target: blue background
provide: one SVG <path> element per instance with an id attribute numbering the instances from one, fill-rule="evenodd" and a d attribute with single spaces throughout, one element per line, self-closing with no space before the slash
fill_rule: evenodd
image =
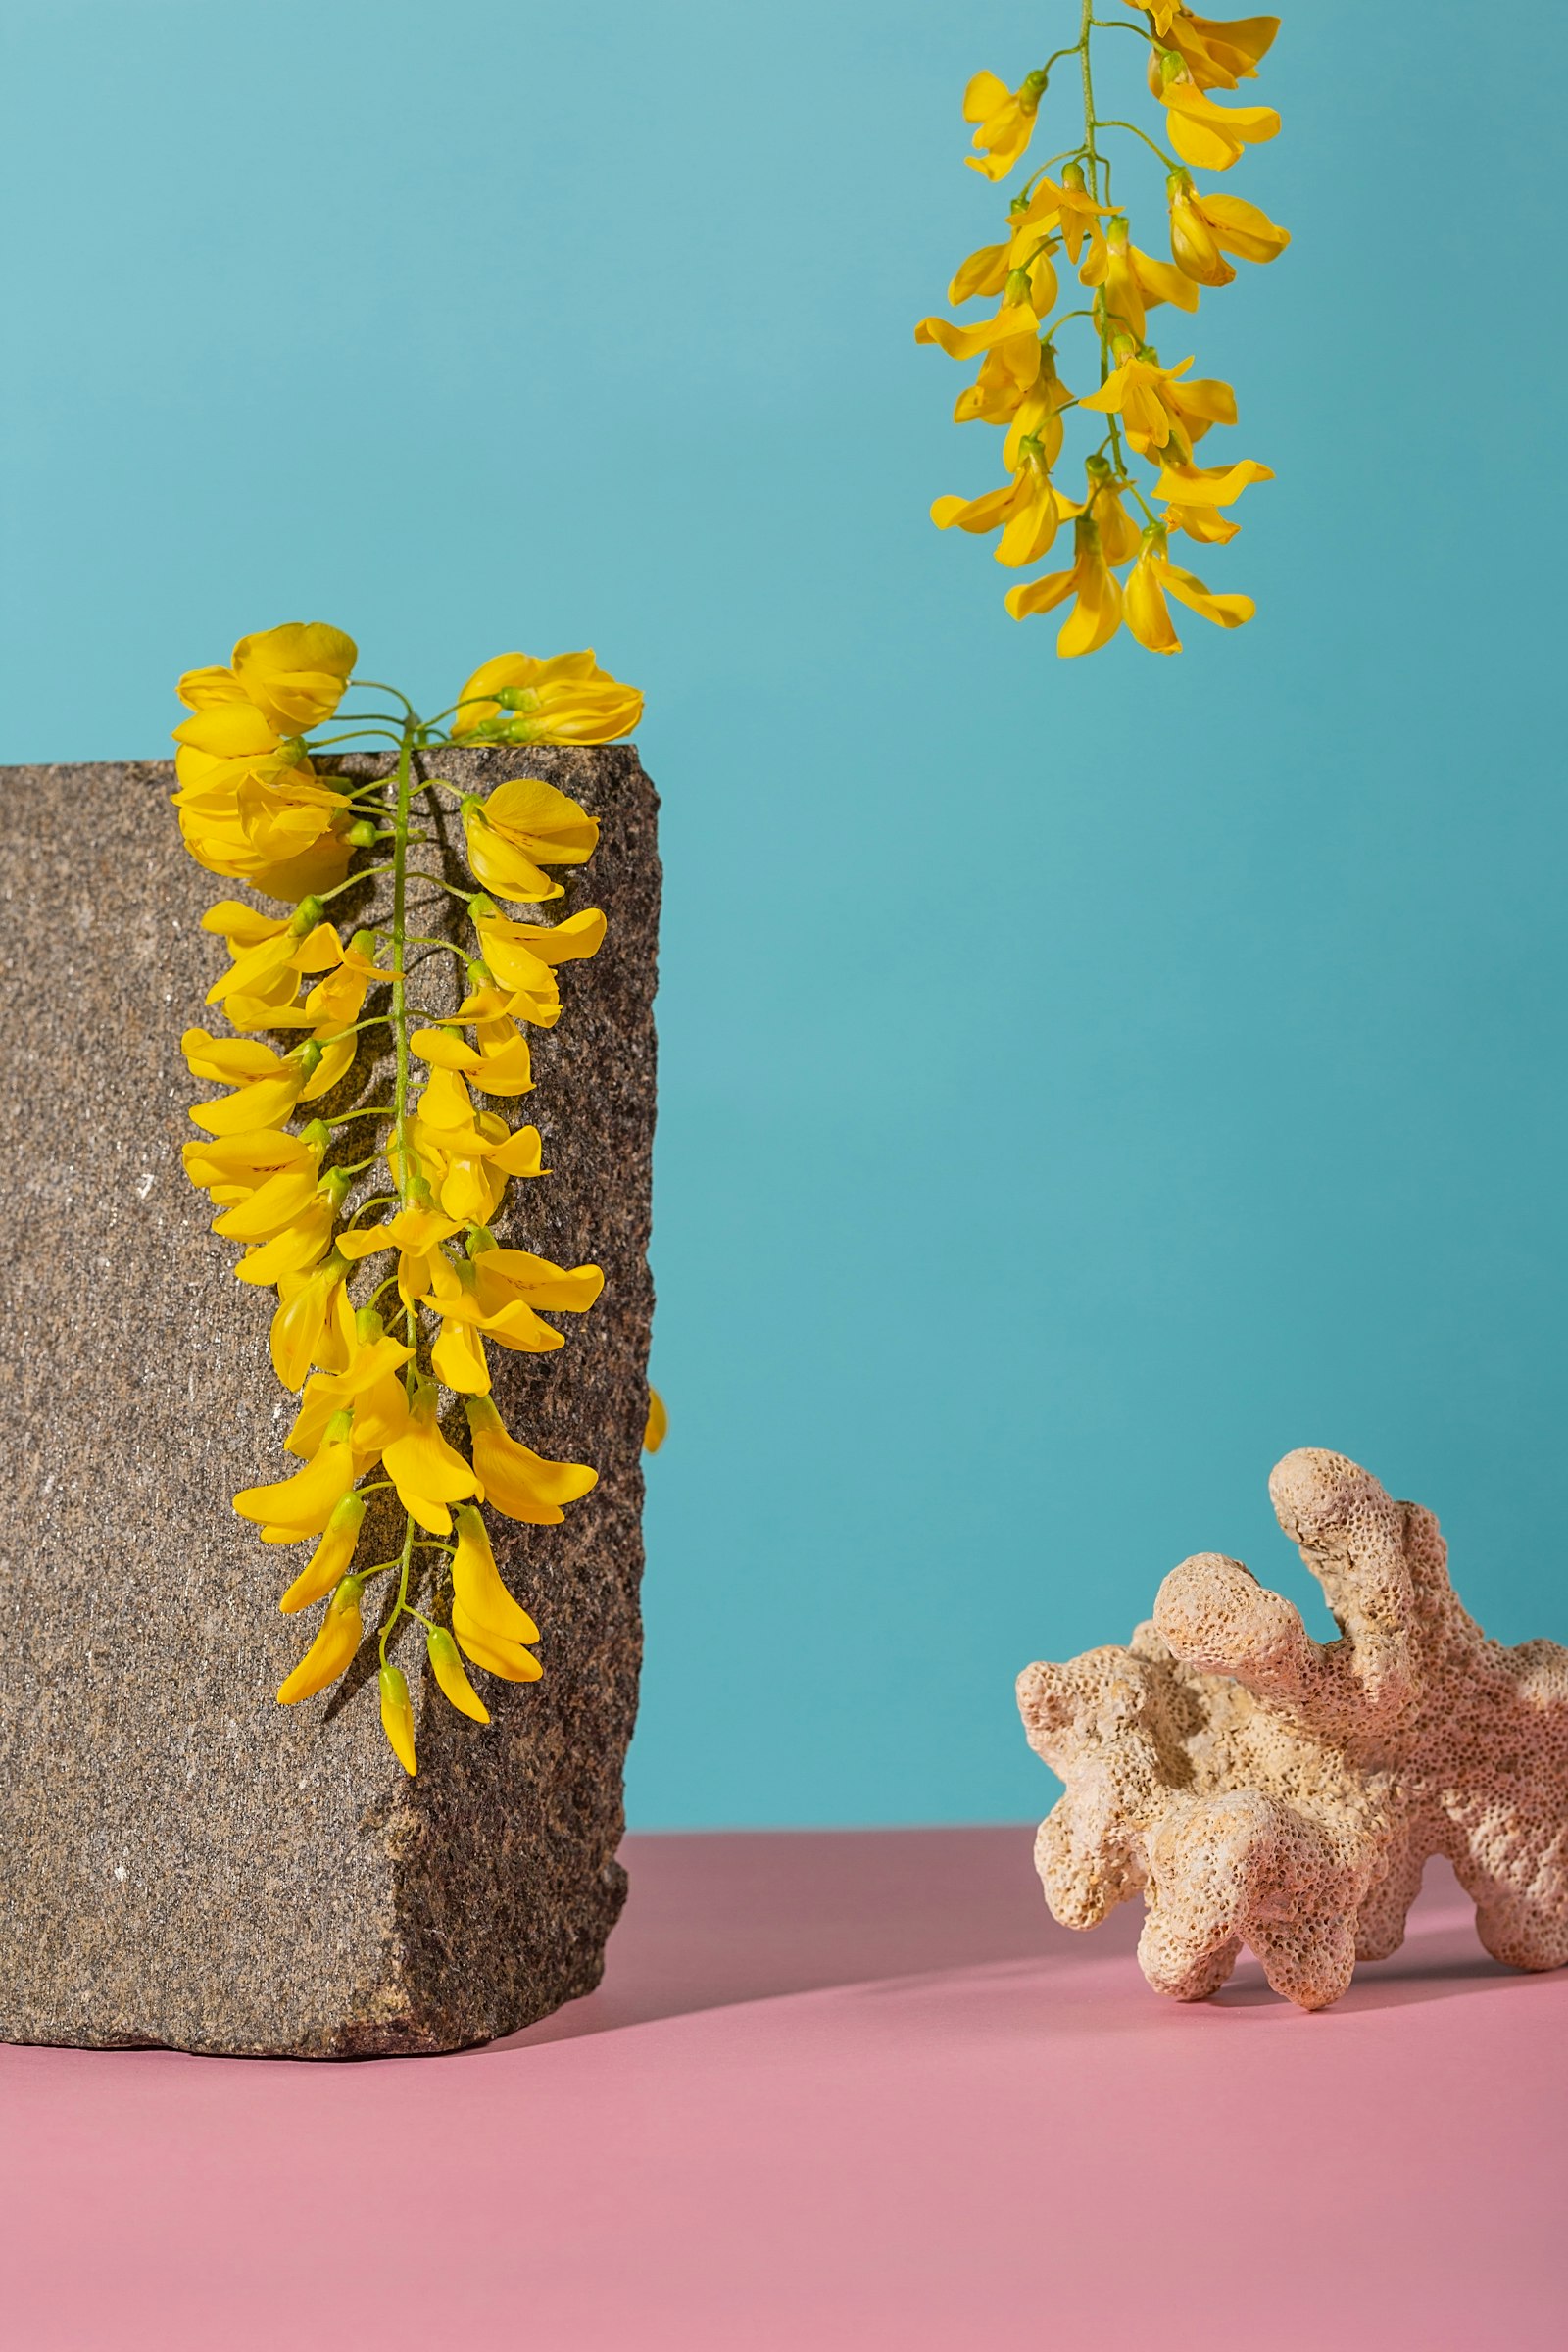
<path id="1" fill-rule="evenodd" d="M 439 702 L 492 650 L 594 645 L 651 698 L 640 747 L 665 797 L 667 874 L 656 1362 L 675 1430 L 652 1476 L 648 1679 L 630 1800 L 642 1826 L 1013 1818 L 1051 1795 L 1015 1728 L 1009 1682 L 1021 1663 L 1123 1636 L 1185 1552 L 1229 1549 L 1300 1597 L 1305 1583 L 1267 1513 L 1265 1473 L 1295 1444 L 1337 1446 L 1442 1512 L 1464 1594 L 1496 1635 L 1568 1634 L 1560 1545 L 1564 1327 L 1559 260 L 1563 237 L 1554 10 L 1295 7 L 1264 77 L 1286 132 L 1226 180 L 1295 229 L 1290 254 L 1212 297 L 1165 349 L 1238 384 L 1243 429 L 1229 443 L 1279 472 L 1244 502 L 1245 535 L 1198 566 L 1261 609 L 1237 636 L 1185 622 L 1186 655 L 1056 661 L 1054 621 L 1010 622 L 988 545 L 930 529 L 929 498 L 1000 479 L 1000 435 L 949 421 L 963 372 L 910 335 L 1003 206 L 961 163 L 960 89 L 980 65 L 1015 79 L 1072 30 L 1067 0 L 799 0 L 791 10 L 407 0 L 9 0 L 5 22 L 4 742 L 7 760 L 160 754 L 177 670 L 282 617 L 321 615 L 353 628 L 368 670 Z M 1132 42 L 1102 36 L 1102 105 L 1148 116 Z"/>

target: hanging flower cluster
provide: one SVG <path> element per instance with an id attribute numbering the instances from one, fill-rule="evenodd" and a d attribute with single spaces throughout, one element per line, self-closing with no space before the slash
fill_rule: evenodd
<path id="1" fill-rule="evenodd" d="M 229 1090 L 194 1104 L 185 1169 L 216 1207 L 213 1230 L 241 1247 L 236 1279 L 276 1293 L 270 1350 L 278 1379 L 301 1399 L 285 1447 L 303 1466 L 233 1497 L 266 1544 L 313 1546 L 279 1601 L 288 1614 L 326 1604 L 313 1642 L 277 1693 L 285 1705 L 316 1694 L 342 1676 L 364 1640 L 362 1597 L 374 1577 L 398 1579 L 379 1630 L 381 1723 L 402 1765 L 416 1770 L 409 1681 L 389 1653 L 405 1618 L 421 1623 L 434 1682 L 456 1709 L 483 1724 L 490 1716 L 464 1664 L 514 1683 L 539 1678 L 538 1628 L 500 1578 L 481 1505 L 530 1525 L 552 1525 L 597 1483 L 593 1467 L 544 1458 L 510 1435 L 492 1398 L 487 1347 L 542 1354 L 565 1344 L 546 1315 L 591 1308 L 604 1277 L 498 1244 L 491 1229 L 510 1183 L 542 1177 L 540 1134 L 486 1106 L 532 1091 L 529 1034 L 561 1016 L 560 967 L 595 955 L 606 934 L 604 913 L 590 906 L 553 923 L 510 916 L 501 904 L 536 907 L 564 895 L 549 869 L 584 864 L 597 845 L 598 822 L 569 797 L 537 778 L 506 780 L 482 799 L 422 773 L 422 754 L 455 744 L 602 743 L 635 726 L 643 700 L 581 652 L 544 661 L 510 653 L 482 664 L 448 710 L 424 721 L 397 690 L 354 682 L 391 705 L 347 715 L 323 738 L 349 685 L 358 649 L 341 630 L 292 623 L 241 640 L 229 665 L 187 672 L 177 690 L 193 714 L 175 731 L 178 821 L 200 865 L 294 908 L 278 915 L 226 897 L 202 917 L 230 959 L 207 995 L 233 1034 L 187 1029 L 182 1046 L 193 1078 Z M 330 1110 L 366 1031 L 390 1034 L 392 1102 Z M 443 806 L 457 812 L 476 887 L 460 888 L 415 856 Z M 466 989 L 455 1014 L 418 1006 L 410 997 L 413 974 L 442 952 L 460 956 Z M 356 1556 L 370 1497 L 393 1492 L 405 1525 L 393 1556 L 362 1565 Z M 335 896 L 383 879 L 389 905 L 343 940 L 327 911 Z M 463 902 L 473 938 L 467 951 L 419 926 L 446 892 Z M 334 770 L 344 752 L 385 747 L 396 752 L 392 774 L 369 782 Z M 469 1437 L 466 1454 L 442 1430 L 443 1392 L 461 1404 Z M 345 1218 L 345 1199 L 362 1177 L 372 1187 Z M 350 872 L 359 853 L 384 853 Z"/>
<path id="2" fill-rule="evenodd" d="M 1250 598 L 1211 592 L 1171 554 L 1173 533 L 1208 546 L 1233 539 L 1240 526 L 1226 512 L 1250 483 L 1272 478 L 1269 467 L 1248 459 L 1200 465 L 1196 448 L 1213 426 L 1236 423 L 1236 397 L 1229 383 L 1189 377 L 1190 357 L 1167 367 L 1151 340 L 1151 314 L 1162 305 L 1193 314 L 1202 288 L 1220 288 L 1236 278 L 1232 259 L 1267 263 L 1285 249 L 1290 235 L 1250 203 L 1198 184 L 1193 174 L 1224 172 L 1281 126 L 1272 108 L 1222 103 L 1214 96 L 1253 77 L 1279 27 L 1275 17 L 1211 22 L 1173 0 L 1154 0 L 1124 18 L 1099 19 L 1082 0 L 1079 38 L 1011 89 L 988 72 L 968 83 L 963 114 L 974 126 L 972 168 L 994 182 L 1005 176 L 1029 147 L 1054 70 L 1066 58 L 1079 61 L 1082 136 L 1032 173 L 1011 202 L 1003 239 L 968 256 L 949 287 L 952 304 L 998 297 L 994 314 L 976 325 L 932 317 L 917 324 L 915 338 L 980 367 L 954 416 L 1004 426 L 1005 484 L 977 498 L 941 497 L 930 510 L 938 527 L 1000 534 L 997 561 L 1018 569 L 1046 558 L 1065 524 L 1073 526 L 1072 565 L 1013 586 L 1004 603 L 1017 619 L 1072 602 L 1056 643 L 1063 657 L 1099 651 L 1124 622 L 1142 646 L 1166 655 L 1181 651 L 1167 598 L 1229 629 L 1253 615 Z M 1135 246 L 1127 214 L 1112 202 L 1112 159 L 1101 141 L 1107 130 L 1140 139 L 1165 163 L 1170 261 Z M 1091 42 L 1096 32 L 1127 32 L 1146 45 L 1148 86 L 1164 111 L 1164 145 L 1131 122 L 1098 116 Z M 1085 457 L 1081 495 L 1059 484 L 1066 416 L 1073 409 L 1090 415 L 1103 435 Z M 1056 336 L 1072 319 L 1085 320 L 1096 383 L 1074 392 L 1057 372 Z M 1057 263 L 1074 271 L 1089 300 L 1074 307 Z M 1135 475 L 1133 457 L 1152 470 L 1152 480 Z"/>

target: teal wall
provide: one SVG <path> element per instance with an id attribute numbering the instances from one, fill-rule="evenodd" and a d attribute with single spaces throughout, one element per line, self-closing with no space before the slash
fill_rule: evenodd
<path id="1" fill-rule="evenodd" d="M 1020 1663 L 1123 1635 L 1183 1553 L 1227 1548 L 1300 1592 L 1263 1491 L 1272 1460 L 1301 1442 L 1340 1446 L 1442 1512 L 1467 1597 L 1498 1635 L 1568 1634 L 1560 1537 L 1565 1372 L 1560 257 L 1557 12 L 1446 0 L 1417 13 L 1330 0 L 1292 9 L 1267 79 L 1287 130 L 1232 181 L 1295 228 L 1290 254 L 1205 303 L 1191 349 L 1240 387 L 1243 453 L 1277 467 L 1206 576 L 1257 595 L 1258 620 L 1226 640 L 1194 618 L 1179 662 L 1130 647 L 1060 664 L 1051 622 L 1011 623 L 986 547 L 930 529 L 928 499 L 997 479 L 997 437 L 948 421 L 959 371 L 909 334 L 999 208 L 960 161 L 966 74 L 1038 63 L 1067 0 L 799 0 L 788 11 L 528 0 L 7 0 L 3 759 L 157 754 L 177 669 L 280 617 L 322 614 L 355 630 L 370 669 L 442 701 L 478 656 L 589 642 L 651 697 L 641 748 L 665 796 L 668 871 L 656 1353 L 675 1431 L 653 1474 L 648 1688 L 631 1795 L 641 1825 L 967 1819 L 1026 1814 L 1051 1788 L 1014 1731 L 1009 1683 Z"/>

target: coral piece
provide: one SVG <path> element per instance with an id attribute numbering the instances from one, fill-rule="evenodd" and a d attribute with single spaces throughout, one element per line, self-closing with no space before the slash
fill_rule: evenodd
<path id="1" fill-rule="evenodd" d="M 1568 1962 L 1568 1649 L 1543 1639 L 1508 1649 L 1484 1635 L 1453 1593 L 1437 1518 L 1419 1505 L 1392 1500 L 1372 1475 L 1341 1455 L 1310 1447 L 1288 1454 L 1269 1480 L 1276 1516 L 1323 1590 L 1341 1636 L 1326 1646 L 1312 1641 L 1293 1603 L 1258 1585 L 1243 1564 L 1214 1553 L 1191 1556 L 1170 1573 L 1129 1645 L 1097 1648 L 1063 1665 L 1033 1664 L 1018 1679 L 1018 1699 L 1031 1745 L 1067 1785 L 1037 1838 L 1036 1860 L 1051 1911 L 1063 1925 L 1088 1930 L 1141 1889 L 1148 1909 L 1138 1956 L 1151 1985 L 1179 1999 L 1202 1999 L 1225 1983 L 1245 1942 L 1258 1957 L 1271 1987 L 1306 2010 L 1326 2006 L 1348 1987 L 1356 1959 L 1383 1959 L 1398 1947 L 1426 1859 L 1444 1853 L 1474 1902 L 1486 1950 L 1514 1967 L 1542 1971 Z"/>

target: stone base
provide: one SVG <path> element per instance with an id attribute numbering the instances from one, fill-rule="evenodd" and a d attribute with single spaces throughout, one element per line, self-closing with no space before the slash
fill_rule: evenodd
<path id="1" fill-rule="evenodd" d="M 0 1413 L 8 1502 L 0 1549 L 0 2037 L 15 2040 L 313 2058 L 447 2051 L 514 2031 L 594 1986 L 623 1895 L 621 1772 L 637 1702 L 642 1433 L 651 1291 L 645 1258 L 654 1102 L 653 1000 L 659 887 L 654 792 L 631 747 L 442 754 L 441 772 L 480 790 L 514 774 L 544 774 L 603 818 L 601 846 L 549 914 L 603 906 L 610 935 L 598 957 L 564 970 L 560 1027 L 532 1035 L 536 1091 L 511 1109 L 541 1128 L 549 1178 L 514 1187 L 500 1236 L 562 1261 L 603 1264 L 607 1291 L 554 1357 L 493 1351 L 497 1400 L 514 1433 L 543 1452 L 595 1462 L 601 1484 L 554 1529 L 490 1520 L 501 1571 L 542 1627 L 543 1681 L 525 1688 L 483 1679 L 490 1728 L 461 1718 L 432 1690 L 414 1642 L 399 1648 L 416 1699 L 420 1773 L 405 1777 L 379 1731 L 372 1641 L 334 1690 L 286 1710 L 273 1697 L 315 1622 L 279 1616 L 276 1595 L 303 1554 L 262 1545 L 228 1508 L 237 1488 L 288 1473 L 281 1444 L 295 1408 L 268 1362 L 270 1294 L 246 1290 L 179 1163 L 194 1089 L 177 1050 L 224 953 L 197 924 L 205 906 L 239 889 L 196 869 L 178 842 L 164 762 L 8 769 L 0 802 L 11 1080 L 5 1141 L 9 1242 L 0 1278 Z M 368 1053 L 324 1108 L 388 1100 Z M 418 977 L 435 993 L 457 960 L 434 953 Z M 334 905 L 346 936 L 364 901 Z"/>

